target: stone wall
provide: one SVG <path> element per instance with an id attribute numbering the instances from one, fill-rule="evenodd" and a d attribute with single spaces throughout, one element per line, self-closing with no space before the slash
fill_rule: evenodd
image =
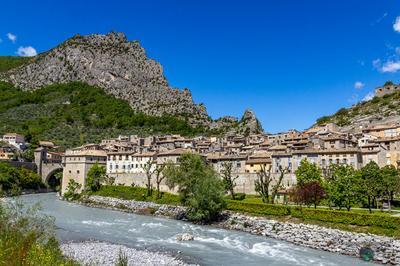
<path id="1" fill-rule="evenodd" d="M 107 174 L 110 176 L 115 178 L 115 184 L 121 184 L 127 186 L 132 186 L 133 183 L 136 186 L 142 187 L 146 187 L 147 181 L 146 174 L 142 173 L 121 173 L 119 174 Z M 239 176 L 235 181 L 236 185 L 235 190 L 238 193 L 253 194 L 257 194 L 255 191 L 255 182 L 258 178 L 256 173 L 239 173 L 238 176 Z M 175 191 L 168 188 L 165 183 L 165 180 L 162 181 L 160 188 L 161 191 L 174 193 Z M 293 178 L 292 174 L 286 174 L 282 184 L 284 187 L 289 182 L 286 180 L 290 180 Z M 152 184 L 155 189 L 156 187 L 155 178 L 152 178 Z"/>

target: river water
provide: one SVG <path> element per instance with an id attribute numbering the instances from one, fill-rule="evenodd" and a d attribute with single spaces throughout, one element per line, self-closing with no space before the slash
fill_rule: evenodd
<path id="1" fill-rule="evenodd" d="M 281 265 L 372 265 L 355 258 L 298 246 L 285 242 L 241 232 L 218 229 L 212 227 L 195 225 L 185 222 L 148 216 L 138 215 L 103 209 L 91 208 L 59 200 L 55 193 L 20 196 L 22 201 L 28 204 L 40 203 L 42 207 L 42 212 L 55 218 L 55 223 L 57 227 L 57 235 L 62 242 L 67 241 L 100 240 L 137 248 L 174 254 L 188 262 L 204 265 Z M 195 241 L 181 242 L 176 240 L 176 235 L 186 232 L 195 235 Z"/>

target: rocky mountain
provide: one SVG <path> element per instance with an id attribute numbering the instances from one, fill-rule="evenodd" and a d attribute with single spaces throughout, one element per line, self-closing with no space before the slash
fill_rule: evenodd
<path id="1" fill-rule="evenodd" d="M 147 57 L 144 48 L 136 41 L 128 41 L 124 34 L 112 32 L 106 35 L 95 34 L 84 36 L 76 35 L 55 48 L 32 59 L 28 63 L 0 74 L 0 79 L 11 83 L 25 90 L 34 90 L 48 85 L 78 81 L 102 88 L 108 93 L 118 98 L 126 100 L 134 110 L 150 115 L 160 116 L 164 114 L 174 115 L 187 118 L 192 125 L 208 125 L 210 120 L 203 105 L 194 103 L 189 89 L 180 90 L 176 88 L 171 88 L 163 74 L 163 68 L 159 63 Z"/>
<path id="2" fill-rule="evenodd" d="M 231 134 L 237 134 L 247 136 L 251 134 L 258 134 L 263 133 L 263 129 L 260 123 L 255 114 L 251 109 L 246 109 L 240 121 L 235 117 L 229 116 L 225 116 L 216 120 L 211 124 L 211 128 L 219 129 L 225 132 L 229 132 Z"/>
<path id="3" fill-rule="evenodd" d="M 136 41 L 128 41 L 123 33 L 112 32 L 106 35 L 94 34 L 84 36 L 76 35 L 54 48 L 33 58 L 23 58 L 17 59 L 3 57 L 0 61 L 0 81 L 8 82 L 25 91 L 33 91 L 52 84 L 66 84 L 77 81 L 101 88 L 108 94 L 127 101 L 133 110 L 146 115 L 155 116 L 171 115 L 185 120 L 194 127 L 201 126 L 207 128 L 215 129 L 221 132 L 230 130 L 233 126 L 241 132 L 259 132 L 261 127 L 253 112 L 247 110 L 240 124 L 237 118 L 226 117 L 213 121 L 208 115 L 203 104 L 194 104 L 191 93 L 187 88 L 182 90 L 170 87 L 165 76 L 161 64 L 147 57 L 144 48 Z"/>
<path id="4" fill-rule="evenodd" d="M 250 109 L 246 109 L 239 123 L 238 128 L 238 133 L 243 135 L 256 134 L 263 132 L 263 129 L 260 122 L 259 121 L 256 117 L 255 113 Z"/>
<path id="5" fill-rule="evenodd" d="M 334 123 L 341 127 L 341 131 L 346 132 L 355 132 L 367 126 L 373 125 L 384 124 L 400 123 L 400 86 L 396 85 L 391 82 L 387 82 L 384 86 L 378 88 L 373 98 L 367 101 L 363 101 L 348 108 L 342 108 L 332 115 L 326 116 L 319 118 L 314 126 L 324 125 L 328 123 Z M 379 92 L 382 88 L 383 93 Z"/>

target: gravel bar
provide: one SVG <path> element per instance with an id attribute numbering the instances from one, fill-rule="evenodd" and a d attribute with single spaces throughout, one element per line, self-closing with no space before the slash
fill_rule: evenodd
<path id="1" fill-rule="evenodd" d="M 67 243 L 61 245 L 61 249 L 64 255 L 84 265 L 97 266 L 115 266 L 121 251 L 128 259 L 128 265 L 163 265 L 180 266 L 189 265 L 170 255 L 131 248 L 121 245 L 113 244 L 102 242 L 82 242 L 78 243 Z"/>

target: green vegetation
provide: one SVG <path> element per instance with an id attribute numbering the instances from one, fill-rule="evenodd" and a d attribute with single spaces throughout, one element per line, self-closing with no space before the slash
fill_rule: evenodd
<path id="1" fill-rule="evenodd" d="M 345 230 L 359 232 L 367 232 L 382 235 L 400 237 L 400 218 L 381 212 L 375 212 L 370 215 L 367 211 L 359 210 L 353 210 L 349 212 L 344 210 L 317 209 L 295 206 L 272 204 L 264 204 L 259 196 L 245 195 L 245 199 L 242 199 L 242 194 L 236 194 L 237 200 L 226 199 L 227 204 L 226 209 L 233 211 L 252 215 L 261 216 L 284 221 L 299 222 L 313 224 Z M 147 197 L 147 189 L 139 187 L 113 186 L 102 186 L 99 191 L 91 193 L 93 195 L 140 201 L 150 201 L 162 204 L 181 205 L 180 196 L 164 192 L 161 199 L 157 199 L 156 194 L 151 197 Z"/>
<path id="2" fill-rule="evenodd" d="M 77 183 L 75 180 L 71 179 L 70 179 L 66 188 L 66 191 L 63 196 L 64 198 L 65 199 L 70 201 L 79 199 L 81 195 L 78 192 L 79 189 L 81 189 L 81 184 Z"/>
<path id="3" fill-rule="evenodd" d="M 400 218 L 383 214 L 375 213 L 374 214 L 342 211 L 325 209 L 314 209 L 281 205 L 257 203 L 249 203 L 241 201 L 237 201 L 227 200 L 227 207 L 228 210 L 256 215 L 271 217 L 279 217 L 293 221 L 293 218 L 300 219 L 300 222 L 315 223 L 325 226 L 338 228 L 350 231 L 367 232 L 382 235 L 400 237 Z"/>
<path id="4" fill-rule="evenodd" d="M 121 248 L 118 255 L 117 263 L 116 261 L 116 266 L 128 266 L 128 258 L 126 254 L 122 252 Z"/>
<path id="5" fill-rule="evenodd" d="M 157 199 L 157 195 L 153 194 L 152 196 L 148 197 L 146 188 L 131 186 L 132 187 L 126 186 L 119 186 L 121 185 L 113 186 L 108 186 L 106 185 L 101 187 L 99 191 L 89 193 L 92 195 L 96 195 L 100 196 L 117 198 L 127 200 L 145 201 L 149 202 L 153 202 L 161 204 L 166 204 L 179 205 L 180 201 L 179 196 L 170 193 L 162 192 L 162 197 Z"/>
<path id="6" fill-rule="evenodd" d="M 205 163 L 204 159 L 200 155 L 190 154 L 183 154 L 180 158 L 180 165 L 168 165 L 164 172 L 168 186 L 171 188 L 177 187 L 180 198 L 183 205 L 188 207 L 187 214 L 188 218 L 193 221 L 206 223 L 218 219 L 220 212 L 225 208 L 224 193 L 224 185 L 213 168 Z"/>
<path id="7" fill-rule="evenodd" d="M 106 170 L 104 166 L 100 166 L 96 161 L 96 164 L 92 166 L 88 172 L 86 182 L 87 189 L 90 191 L 97 191 L 101 188 L 101 184 L 105 181 L 106 177 Z"/>
<path id="8" fill-rule="evenodd" d="M 102 89 L 77 82 L 65 84 L 52 85 L 30 92 L 20 90 L 7 83 L 0 82 L 0 134 L 8 132 L 17 132 L 24 135 L 27 141 L 34 143 L 44 139 L 52 141 L 64 147 L 78 146 L 90 142 L 98 142 L 102 139 L 114 137 L 120 134 L 139 134 L 144 135 L 162 133 L 193 135 L 201 133 L 207 133 L 203 127 L 195 128 L 191 127 L 188 122 L 175 116 L 164 115 L 160 117 L 150 116 L 134 112 L 127 102 L 107 95 Z"/>
<path id="9" fill-rule="evenodd" d="M 49 217 L 39 216 L 36 213 L 37 207 L 25 208 L 21 204 L 17 203 L 6 206 L 0 206 L 0 265 L 17 265 L 26 266 L 30 265 L 53 266 L 70 266 L 78 264 L 64 257 L 62 254 L 54 233 L 54 225 L 52 221 Z"/>
<path id="10" fill-rule="evenodd" d="M 378 208 L 378 203 L 386 201 L 389 211 L 391 202 L 396 194 L 400 193 L 400 177 L 399 172 L 394 166 L 390 165 L 380 168 L 376 163 L 371 162 L 359 170 L 355 170 L 352 166 L 344 164 L 340 165 L 334 164 L 327 169 L 326 174 L 322 180 L 322 171 L 315 163 L 311 163 L 304 159 L 296 171 L 297 183 L 296 187 L 291 190 L 291 201 L 299 204 L 312 205 L 316 208 L 324 198 L 326 204 L 330 207 L 334 207 L 339 209 L 346 208 L 349 212 L 352 207 L 362 207 L 367 206 L 371 213 L 373 206 Z"/>
<path id="11" fill-rule="evenodd" d="M 320 126 L 329 123 L 335 123 L 340 126 L 345 126 L 350 125 L 352 121 L 361 116 L 379 114 L 385 116 L 385 117 L 400 114 L 400 92 L 393 92 L 393 93 L 385 95 L 382 97 L 375 97 L 368 101 L 364 101 L 360 102 L 353 106 L 349 108 L 342 108 L 334 114 L 329 116 L 324 116 L 316 120 L 316 124 Z"/>
<path id="12" fill-rule="evenodd" d="M 28 61 L 32 59 L 28 57 L 12 56 L 0 56 L 0 72 L 4 72 L 22 65 L 28 62 Z"/>
<path id="13" fill-rule="evenodd" d="M 26 189 L 31 189 L 35 190 L 41 188 L 47 187 L 42 183 L 41 177 L 37 173 L 27 169 L 23 168 L 16 168 L 6 162 L 0 162 L 0 196 L 4 195 L 18 195 L 22 192 L 20 191 Z"/>

